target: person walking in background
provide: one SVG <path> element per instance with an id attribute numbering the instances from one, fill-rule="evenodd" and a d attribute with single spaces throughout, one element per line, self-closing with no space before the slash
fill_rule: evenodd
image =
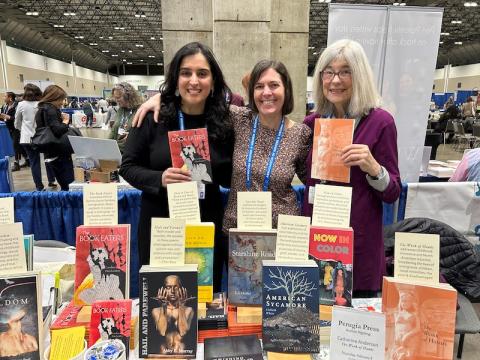
<path id="1" fill-rule="evenodd" d="M 35 132 L 36 126 L 35 119 L 35 115 L 37 111 L 38 100 L 43 96 L 40 88 L 33 84 L 27 84 L 24 88 L 23 101 L 19 102 L 16 110 L 14 127 L 20 131 L 20 145 L 24 148 L 29 160 L 33 179 L 37 190 L 40 191 L 44 190 L 44 186 L 42 180 L 40 157 L 40 153 L 32 148 L 30 141 Z M 55 177 L 47 162 L 46 169 L 48 181 L 48 186 L 52 188 L 56 188 L 58 184 L 55 184 Z"/>
<path id="2" fill-rule="evenodd" d="M 112 91 L 112 95 L 118 105 L 118 110 L 116 113 L 115 120 L 111 130 L 109 138 L 117 141 L 121 153 L 123 153 L 124 148 L 131 126 L 133 117 L 137 108 L 144 102 L 142 98 L 131 84 L 124 82 L 114 85 Z M 111 120 L 110 116 L 108 119 Z"/>
<path id="3" fill-rule="evenodd" d="M 60 111 L 63 101 L 67 96 L 66 92 L 60 87 L 56 85 L 50 85 L 45 90 L 38 104 L 38 110 L 35 116 L 35 120 L 37 127 L 49 127 L 54 135 L 59 138 L 65 134 L 68 130 L 69 119 L 63 117 Z M 74 179 L 73 164 L 71 154 L 62 153 L 54 149 L 45 152 L 45 162 L 49 164 L 62 190 L 69 191 L 69 185 Z"/>
<path id="4" fill-rule="evenodd" d="M 4 99 L 5 103 L 1 110 L 0 116 L 0 120 L 5 121 L 11 137 L 13 144 L 15 156 L 12 171 L 20 171 L 20 163 L 22 155 L 24 156 L 25 160 L 24 166 L 28 166 L 29 164 L 25 151 L 20 145 L 20 131 L 16 129 L 14 125 L 15 121 L 15 115 L 17 106 L 16 97 L 15 93 L 11 92 L 7 92 Z"/>
<path id="5" fill-rule="evenodd" d="M 87 99 L 82 106 L 82 109 L 84 113 L 86 116 L 86 127 L 92 127 L 93 125 L 93 120 L 94 112 L 91 104 Z"/>
<path id="6" fill-rule="evenodd" d="M 111 129 L 115 121 L 116 115 L 118 111 L 118 106 L 116 102 L 110 99 L 109 98 L 108 103 L 109 105 L 107 109 L 107 113 L 105 123 L 106 124 L 110 127 Z"/>

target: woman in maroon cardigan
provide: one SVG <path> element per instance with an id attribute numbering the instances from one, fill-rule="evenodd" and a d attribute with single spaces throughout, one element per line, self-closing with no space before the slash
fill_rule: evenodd
<path id="1" fill-rule="evenodd" d="M 383 239 L 382 217 L 383 211 L 382 202 L 392 203 L 398 199 L 401 189 L 401 184 L 398 166 L 397 133 L 393 117 L 379 106 L 381 99 L 376 88 L 371 68 L 363 49 L 359 43 L 351 40 L 340 40 L 325 48 L 316 65 L 313 88 L 315 104 L 315 113 L 306 117 L 304 123 L 313 130 L 315 118 L 355 118 L 355 128 L 352 145 L 345 147 L 342 152 L 342 159 L 345 165 L 351 167 L 350 184 L 330 183 L 335 185 L 352 187 L 351 225 L 354 231 L 354 247 L 353 288 L 355 297 L 373 296 L 381 289 L 382 277 L 385 273 L 385 263 Z M 303 214 L 310 217 L 312 213 L 312 204 L 308 201 L 314 197 L 309 194 L 319 180 L 311 179 L 312 150 L 307 159 L 307 179 L 303 205 Z"/>

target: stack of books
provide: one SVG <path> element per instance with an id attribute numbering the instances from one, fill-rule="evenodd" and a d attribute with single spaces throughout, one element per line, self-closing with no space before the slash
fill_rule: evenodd
<path id="1" fill-rule="evenodd" d="M 238 322 L 237 317 L 237 312 L 238 308 L 233 306 L 229 306 L 228 311 L 228 331 L 230 336 L 248 335 L 252 334 L 257 335 L 260 339 L 262 335 L 262 329 L 261 316 L 259 322 L 255 323 L 244 323 Z M 257 308 L 251 308 L 255 310 Z"/>
<path id="2" fill-rule="evenodd" d="M 205 338 L 215 338 L 228 336 L 228 330 L 227 313 L 228 313 L 226 301 L 226 293 L 215 293 L 213 296 L 213 301 L 208 303 L 199 303 L 198 338 L 198 342 L 203 342 Z"/>

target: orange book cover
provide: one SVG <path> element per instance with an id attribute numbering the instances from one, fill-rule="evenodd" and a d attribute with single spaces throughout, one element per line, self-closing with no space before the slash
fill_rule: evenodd
<path id="1" fill-rule="evenodd" d="M 384 277 L 383 281 L 382 310 L 386 317 L 386 330 L 385 339 L 386 359 L 396 359 L 425 360 L 429 359 L 442 360 L 452 359 L 453 355 L 456 311 L 457 291 L 447 284 L 431 285 Z"/>
<path id="2" fill-rule="evenodd" d="M 354 119 L 341 119 L 317 118 L 315 121 L 312 157 L 312 165 L 311 174 L 312 178 L 346 183 L 350 183 L 350 168 L 344 165 L 341 159 L 341 153 L 344 147 L 353 143 Z"/>

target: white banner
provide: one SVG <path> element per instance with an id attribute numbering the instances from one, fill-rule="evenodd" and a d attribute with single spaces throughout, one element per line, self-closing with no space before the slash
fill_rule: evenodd
<path id="1" fill-rule="evenodd" d="M 383 107 L 389 111 L 395 119 L 398 133 L 399 164 L 402 182 L 414 182 L 418 181 L 423 151 L 433 79 L 437 56 L 443 12 L 442 8 L 402 7 L 393 6 L 351 5 L 331 4 L 329 8 L 329 24 L 328 43 L 345 38 L 354 39 L 363 45 L 376 76 L 383 99 Z"/>
<path id="2" fill-rule="evenodd" d="M 437 220 L 449 225 L 469 238 L 475 245 L 479 244 L 480 228 L 480 183 L 472 182 L 436 182 L 432 183 L 409 183 L 406 203 L 405 218 L 418 217 L 423 217 Z"/>

